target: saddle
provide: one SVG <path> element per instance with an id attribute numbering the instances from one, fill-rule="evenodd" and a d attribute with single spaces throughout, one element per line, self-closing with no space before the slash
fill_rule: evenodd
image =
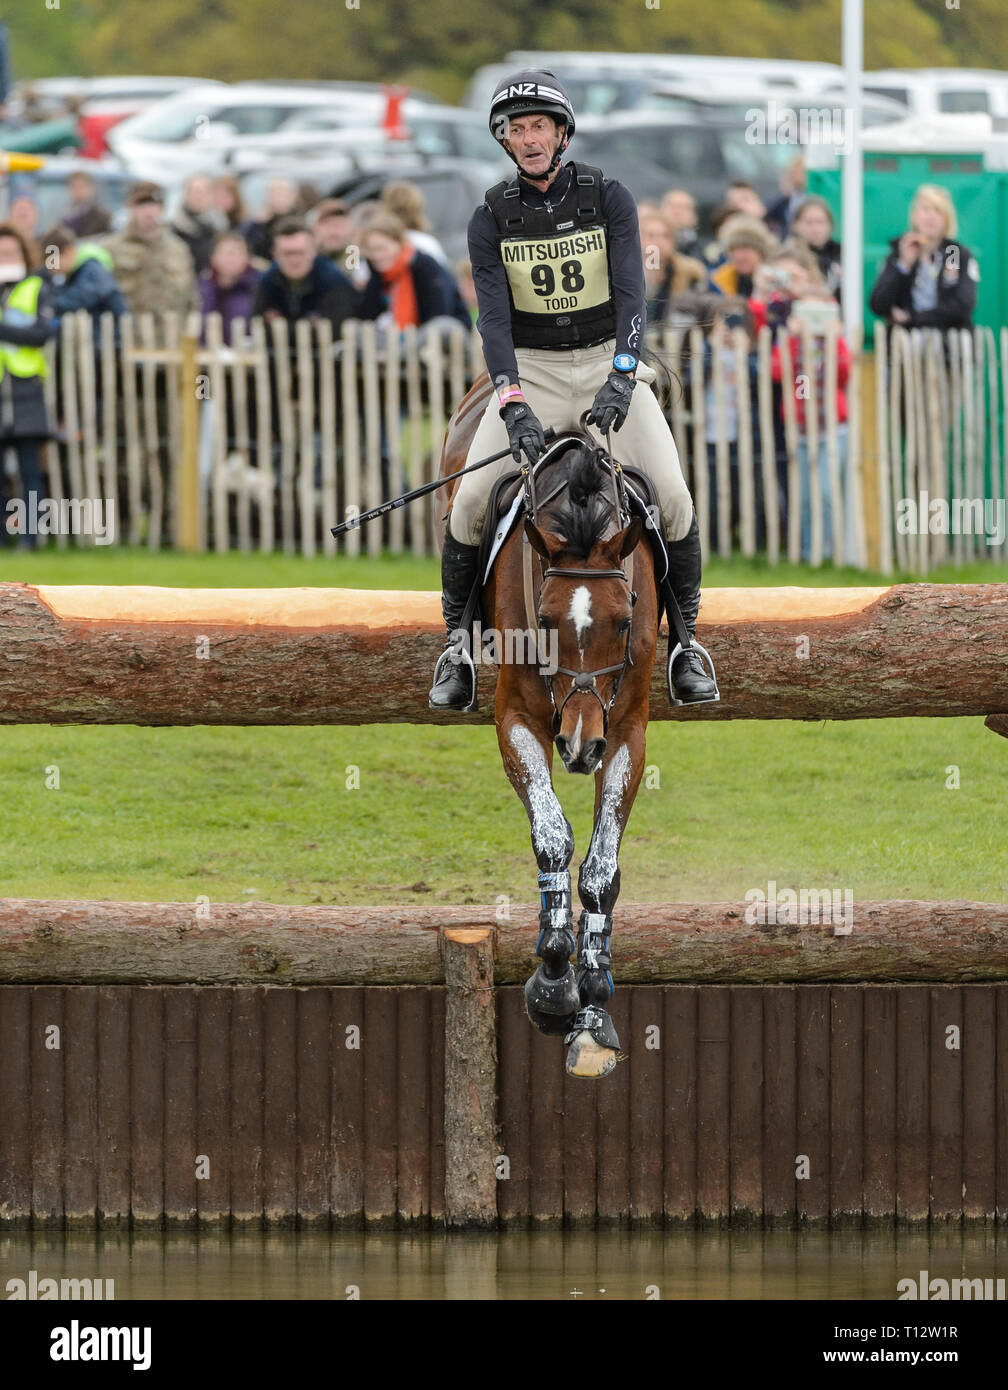
<path id="1" fill-rule="evenodd" d="M 477 559 L 477 576 L 459 626 L 469 632 L 477 618 L 482 629 L 492 627 L 492 617 L 483 608 L 483 591 L 502 547 L 526 511 L 521 471 L 517 467 L 497 477 L 491 488 Z M 658 624 L 667 613 L 669 654 L 667 666 L 669 695 L 672 700 L 671 669 L 673 653 L 692 644 L 668 577 L 669 565 L 662 528 L 654 523 L 654 515 L 661 515 L 657 493 L 649 476 L 637 468 L 622 467 L 631 516 L 640 515 L 651 545 L 658 593 Z M 566 480 L 551 486 L 548 472 L 573 443 L 584 444 L 583 436 L 566 434 L 553 441 L 534 466 L 532 472 L 537 506 L 542 507 L 560 491 Z M 538 627 L 535 618 L 542 579 L 541 557 L 535 555 L 523 531 L 523 559 L 526 617 L 530 628 Z M 632 585 L 632 552 L 627 558 L 627 573 Z M 534 561 L 540 561 L 538 577 L 535 573 Z"/>

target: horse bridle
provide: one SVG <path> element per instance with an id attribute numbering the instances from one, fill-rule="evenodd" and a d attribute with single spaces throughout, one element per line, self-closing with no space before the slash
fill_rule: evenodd
<path id="1" fill-rule="evenodd" d="M 609 714 L 617 697 L 628 665 L 633 665 L 630 649 L 632 633 L 632 615 L 631 611 L 622 663 L 584 672 L 558 666 L 555 672 L 544 673 L 553 713 L 552 731 L 555 738 L 560 729 L 564 707 L 574 693 L 593 694 L 602 708 L 604 734 L 608 731 Z M 608 429 L 605 434 L 606 452 L 613 492 L 615 515 L 620 518 L 630 516 L 621 468 L 613 457 Z M 628 583 L 627 576 L 623 568 L 600 570 L 550 566 L 542 573 L 542 582 L 553 576 L 590 579 L 618 578 Z M 563 488 L 563 482 L 548 497 L 537 502 L 534 489 L 534 470 L 525 465 L 522 469 L 527 515 L 536 521 L 539 509 Z M 572 677 L 572 683 L 558 710 L 553 689 L 553 677 L 556 673 Z M 597 687 L 596 677 L 618 671 L 608 703 L 604 703 Z M 637 603 L 637 591 L 630 590 L 631 608 Z M 585 430 L 588 411 L 581 415 L 581 428 Z M 537 613 L 537 622 L 542 630 L 541 616 Z M 557 448 L 562 441 L 558 440 L 551 448 Z"/>
<path id="2" fill-rule="evenodd" d="M 630 652 L 632 632 L 632 612 L 627 624 L 626 642 L 622 662 L 590 671 L 576 671 L 558 665 L 555 672 L 544 673 L 553 713 L 552 731 L 555 738 L 561 726 L 564 707 L 574 693 L 591 693 L 599 701 L 603 715 L 603 734 L 607 733 L 610 712 L 615 702 L 628 665 L 634 665 Z M 576 577 L 588 579 L 619 578 L 628 583 L 627 576 L 623 568 L 603 570 L 549 566 L 542 575 L 543 582 L 550 577 Z M 553 687 L 553 677 L 556 673 L 571 676 L 573 683 L 557 709 Z M 603 701 L 596 684 L 596 677 L 618 671 L 607 706 Z M 631 589 L 631 609 L 637 603 L 637 592 Z M 541 626 L 541 617 L 537 613 L 537 618 Z"/>

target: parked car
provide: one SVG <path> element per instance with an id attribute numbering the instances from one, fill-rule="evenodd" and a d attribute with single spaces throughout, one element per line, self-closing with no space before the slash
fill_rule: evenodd
<path id="1" fill-rule="evenodd" d="M 23 125 L 0 125 L 0 148 L 6 151 L 40 155 L 75 154 L 81 143 L 78 131 L 78 123 L 74 118 L 65 116 L 41 121 L 36 121 Z"/>
<path id="2" fill-rule="evenodd" d="M 769 121 L 773 113 L 778 130 L 797 118 L 800 126 L 803 118 L 808 129 L 828 129 L 835 121 L 834 113 L 841 104 L 840 93 L 832 89 L 821 92 L 797 91 L 793 88 L 770 86 L 717 86 L 693 81 L 660 87 L 653 93 L 651 104 L 656 110 L 677 110 L 748 122 L 753 111 L 762 111 Z M 896 100 L 880 96 L 866 96 L 862 105 L 862 129 L 906 120 L 906 107 Z"/>
<path id="3" fill-rule="evenodd" d="M 371 125 L 359 126 L 360 113 L 342 108 L 324 108 L 295 117 L 276 133 L 263 137 L 240 137 L 216 147 L 215 153 L 221 164 L 231 171 L 260 167 L 264 162 L 288 160 L 288 172 L 294 163 L 322 161 L 334 166 L 341 164 L 348 175 L 363 167 L 368 170 L 431 158 L 457 157 L 481 163 L 488 187 L 503 170 L 501 152 L 485 124 L 471 111 L 406 101 L 399 112 L 402 123 L 393 132 L 378 124 L 382 114 L 370 111 Z"/>
<path id="4" fill-rule="evenodd" d="M 703 82 L 710 86 L 772 86 L 806 90 L 842 78 L 842 69 L 836 64 L 782 60 L 727 58 L 701 55 L 627 54 L 513 50 L 503 62 L 479 68 L 471 80 L 465 98 L 466 104 L 485 112 L 494 88 L 501 78 L 522 68 L 547 68 L 565 84 L 578 115 L 605 114 L 616 111 L 651 107 L 655 90 L 675 82 Z"/>
<path id="5" fill-rule="evenodd" d="M 9 105 L 13 114 L 22 114 L 26 96 L 45 107 L 53 114 L 65 108 L 68 102 L 82 102 L 88 100 L 127 100 L 138 103 L 151 103 L 179 93 L 195 85 L 226 85 L 216 79 L 172 76 L 101 76 L 97 77 L 71 76 L 31 79 L 16 83 L 12 90 Z"/>
<path id="6" fill-rule="evenodd" d="M 865 72 L 863 86 L 865 92 L 900 101 L 914 117 L 965 114 L 987 114 L 996 118 L 1008 118 L 1008 72 L 973 69 L 938 68 L 934 69 L 885 69 Z"/>
<path id="7" fill-rule="evenodd" d="M 404 100 L 399 109 L 403 139 L 419 153 L 442 156 L 456 155 L 463 158 L 495 162 L 500 158 L 500 148 L 490 132 L 485 118 L 467 108 L 433 104 L 412 99 Z M 291 140 L 297 133 L 311 133 L 318 136 L 320 143 L 324 143 L 328 132 L 347 129 L 344 109 L 319 108 L 301 113 L 291 118 L 277 134 L 276 140 L 281 143 Z"/>
<path id="8" fill-rule="evenodd" d="M 122 121 L 147 109 L 169 96 L 185 92 L 195 85 L 208 86 L 208 79 L 176 78 L 157 78 L 145 79 L 116 78 L 97 81 L 89 90 L 79 110 L 79 132 L 81 140 L 81 154 L 97 159 L 108 152 L 107 135 L 110 129 Z M 215 81 L 213 85 L 226 85 Z"/>
<path id="9" fill-rule="evenodd" d="M 658 199 L 672 187 L 684 187 L 696 198 L 701 230 L 709 231 L 711 211 L 722 201 L 726 187 L 734 178 L 750 181 L 767 202 L 778 196 L 780 171 L 794 156 L 796 147 L 749 141 L 746 122 L 670 111 L 663 113 L 625 112 L 604 118 L 588 118 L 578 123 L 575 158 L 601 167 L 608 176 L 623 181 L 637 200 Z"/>
<path id="10" fill-rule="evenodd" d="M 19 81 L 12 86 L 6 106 L 10 117 L 20 119 L 31 112 L 33 119 L 54 119 L 66 113 L 68 102 L 81 102 L 86 95 L 88 79 L 80 77 L 59 77 L 55 78 L 42 78 L 29 81 Z"/>
<path id="11" fill-rule="evenodd" d="M 159 179 L 169 170 L 182 177 L 194 172 L 224 167 L 223 151 L 244 139 L 261 141 L 280 130 L 293 118 L 307 112 L 327 109 L 347 111 L 347 122 L 355 125 L 372 118 L 377 125 L 386 103 L 380 87 L 368 92 L 331 85 L 243 83 L 230 85 L 201 85 L 118 124 L 108 134 L 109 147 L 137 177 Z"/>

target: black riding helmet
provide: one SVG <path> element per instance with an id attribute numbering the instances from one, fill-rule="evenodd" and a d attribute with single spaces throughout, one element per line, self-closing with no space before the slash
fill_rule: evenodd
<path id="1" fill-rule="evenodd" d="M 556 168 L 575 131 L 575 116 L 570 98 L 564 87 L 552 72 L 545 70 L 523 70 L 501 81 L 495 89 L 490 105 L 489 128 L 495 139 L 504 147 L 507 135 L 507 124 L 511 118 L 525 115 L 548 114 L 564 127 L 560 145 L 546 173 L 537 177 L 546 177 Z M 512 152 L 508 149 L 509 156 L 518 164 Z"/>

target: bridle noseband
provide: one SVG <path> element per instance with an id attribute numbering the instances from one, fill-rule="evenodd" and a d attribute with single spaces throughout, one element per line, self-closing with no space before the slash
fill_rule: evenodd
<path id="1" fill-rule="evenodd" d="M 557 665 L 556 671 L 544 675 L 553 710 L 552 731 L 555 738 L 561 726 L 563 710 L 567 702 L 574 693 L 591 693 L 599 701 L 603 715 L 603 734 L 607 733 L 610 712 L 616 699 L 628 665 L 634 665 L 630 652 L 632 629 L 632 613 L 627 625 L 626 643 L 621 663 L 589 671 L 577 671 Z M 622 568 L 601 570 L 549 566 L 542 575 L 543 582 L 552 576 L 591 579 L 618 578 L 628 583 L 626 573 Z M 556 673 L 568 675 L 572 678 L 572 685 L 557 709 L 553 688 L 553 677 Z M 603 701 L 596 684 L 596 677 L 618 671 L 607 706 Z M 637 603 L 637 592 L 631 589 L 631 607 Z"/>

